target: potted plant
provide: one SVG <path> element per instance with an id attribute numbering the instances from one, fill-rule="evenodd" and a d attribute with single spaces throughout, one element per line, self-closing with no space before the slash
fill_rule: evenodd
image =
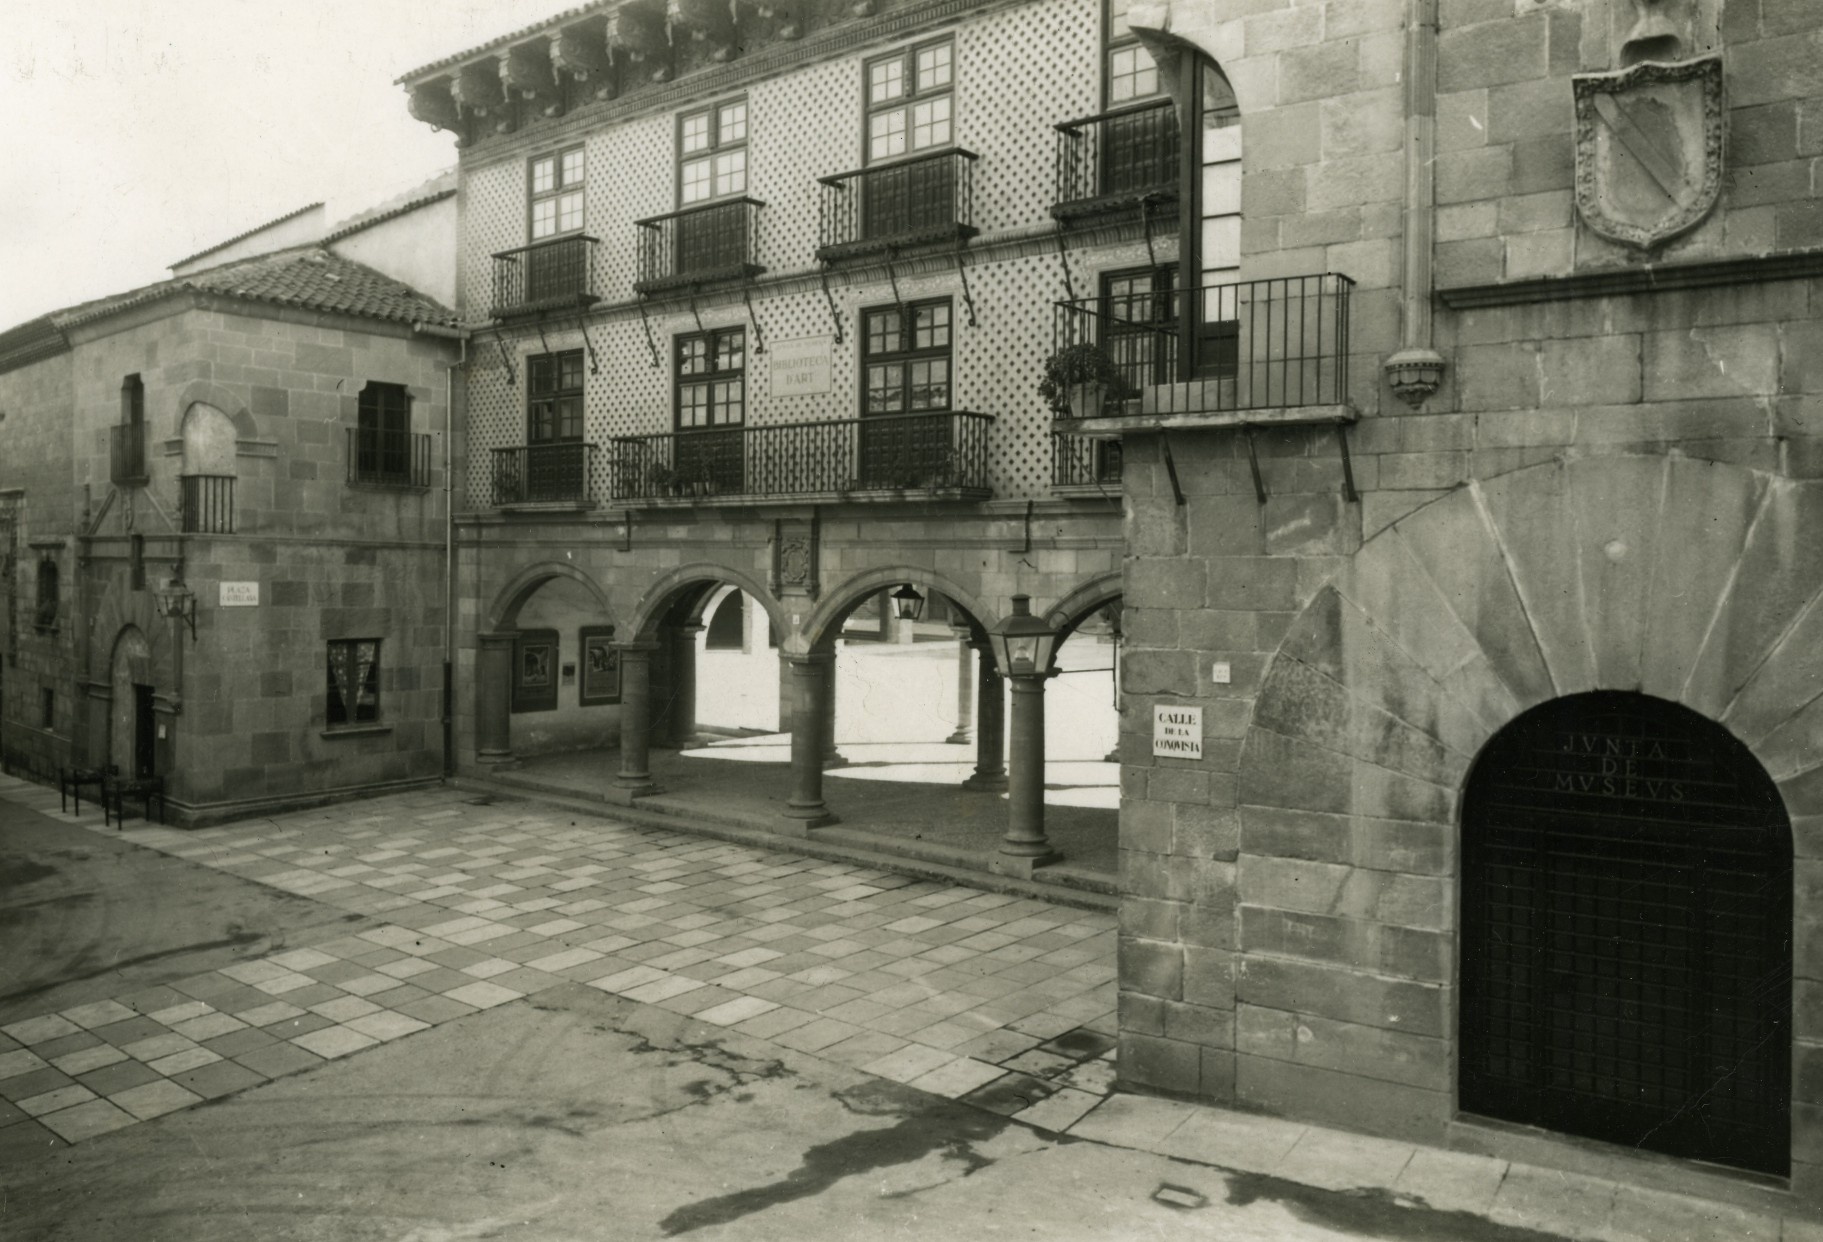
<path id="1" fill-rule="evenodd" d="M 677 471 L 662 462 L 654 462 L 648 467 L 647 477 L 652 495 L 662 495 L 674 492 L 680 480 Z"/>
<path id="2" fill-rule="evenodd" d="M 1043 379 L 1038 389 L 1056 416 L 1082 418 L 1099 417 L 1106 399 L 1123 399 L 1127 393 L 1125 381 L 1111 357 L 1099 346 L 1087 342 L 1062 347 L 1045 360 Z"/>

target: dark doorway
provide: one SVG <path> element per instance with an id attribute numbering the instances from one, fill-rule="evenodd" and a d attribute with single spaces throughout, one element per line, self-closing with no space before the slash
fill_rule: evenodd
<path id="1" fill-rule="evenodd" d="M 1600 692 L 1558 699 L 1521 716 L 1487 744 L 1468 784 L 1463 813 L 1461 1100 L 1463 1110 L 1657 1151 L 1782 1175 L 1789 1169 L 1789 1115 L 1792 859 L 1789 822 L 1774 784 L 1751 754 L 1725 730 L 1682 706 L 1636 694 Z"/>
<path id="2" fill-rule="evenodd" d="M 134 696 L 134 746 L 133 759 L 135 780 L 153 776 L 156 766 L 156 723 L 154 711 L 154 689 L 150 686 L 135 684 L 133 688 Z"/>

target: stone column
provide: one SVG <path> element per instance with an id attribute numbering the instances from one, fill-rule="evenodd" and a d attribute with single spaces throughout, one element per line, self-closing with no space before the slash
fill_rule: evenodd
<path id="1" fill-rule="evenodd" d="M 824 768 L 834 768 L 846 765 L 849 761 L 838 752 L 835 739 L 837 708 L 837 662 L 833 652 L 822 669 L 816 711 L 821 733 L 821 763 Z"/>
<path id="2" fill-rule="evenodd" d="M 977 760 L 975 772 L 963 782 L 963 788 L 996 792 L 1008 788 L 1005 752 L 1004 682 L 998 671 L 991 647 L 984 643 L 977 646 Z"/>
<path id="3" fill-rule="evenodd" d="M 833 670 L 833 653 L 780 656 L 791 671 L 794 726 L 791 733 L 792 792 L 783 813 L 788 821 L 786 831 L 800 836 L 812 828 L 837 822 L 824 803 L 822 791 L 823 755 L 826 733 L 821 705 L 826 699 L 824 687 Z"/>
<path id="4" fill-rule="evenodd" d="M 510 716 L 515 635 L 512 631 L 477 634 L 478 646 L 475 685 L 475 717 L 476 761 L 481 764 L 496 765 L 512 763 Z"/>
<path id="5" fill-rule="evenodd" d="M 955 630 L 957 641 L 956 649 L 957 655 L 957 726 L 954 732 L 945 739 L 947 744 L 965 744 L 971 740 L 973 732 L 973 697 L 972 654 L 967 629 Z"/>
<path id="6" fill-rule="evenodd" d="M 693 744 L 696 732 L 697 656 L 697 638 L 704 630 L 703 625 L 685 625 L 676 628 L 670 667 L 670 674 L 672 691 L 670 717 L 670 743 L 681 750 Z"/>
<path id="7" fill-rule="evenodd" d="M 620 765 L 615 784 L 632 797 L 657 792 L 649 770 L 649 751 L 651 731 L 650 661 L 657 644 L 650 640 L 615 644 L 620 653 L 622 680 Z"/>
<path id="8" fill-rule="evenodd" d="M 1029 876 L 1035 867 L 1057 860 L 1044 832 L 1045 725 L 1044 716 L 1044 685 L 1048 675 L 1012 676 L 1008 828 L 997 855 L 990 862 L 990 869 L 1002 873 Z"/>
<path id="9" fill-rule="evenodd" d="M 794 696 L 796 692 L 794 688 L 795 683 L 789 659 L 781 653 L 779 657 L 779 686 L 778 733 L 789 733 L 793 731 L 795 711 Z"/>

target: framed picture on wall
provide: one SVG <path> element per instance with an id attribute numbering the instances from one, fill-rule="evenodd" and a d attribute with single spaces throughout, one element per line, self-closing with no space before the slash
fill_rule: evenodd
<path id="1" fill-rule="evenodd" d="M 555 710 L 557 706 L 558 684 L 559 637 L 556 630 L 521 630 L 515 638 L 512 711 L 521 712 Z"/>
<path id="2" fill-rule="evenodd" d="M 612 645 L 615 626 L 586 626 L 580 628 L 581 672 L 579 684 L 579 702 L 583 705 L 611 704 L 621 702 L 621 677 L 619 655 Z"/>

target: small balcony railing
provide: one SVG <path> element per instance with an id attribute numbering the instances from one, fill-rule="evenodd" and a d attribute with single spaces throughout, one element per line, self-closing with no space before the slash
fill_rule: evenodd
<path id="1" fill-rule="evenodd" d="M 127 423 L 111 427 L 110 456 L 110 481 L 117 486 L 142 485 L 148 481 L 145 425 L 141 423 Z"/>
<path id="2" fill-rule="evenodd" d="M 185 475 L 181 477 L 181 530 L 186 533 L 233 533 L 235 528 L 234 491 L 235 476 Z"/>
<path id="3" fill-rule="evenodd" d="M 1120 487 L 1122 475 L 1122 444 L 1118 439 L 1106 440 L 1060 434 L 1052 438 L 1052 486 L 1060 488 Z"/>
<path id="4" fill-rule="evenodd" d="M 756 262 L 758 214 L 764 204 L 749 197 L 694 207 L 662 216 L 636 221 L 640 230 L 638 274 L 634 289 L 646 293 L 722 280 L 745 279 L 765 270 Z"/>
<path id="5" fill-rule="evenodd" d="M 494 449 L 492 456 L 493 503 L 498 507 L 527 504 L 588 504 L 592 498 L 591 476 L 595 444 L 566 441 Z"/>
<path id="6" fill-rule="evenodd" d="M 1167 99 L 1055 124 L 1054 185 L 1051 215 L 1063 221 L 1128 210 L 1144 202 L 1160 204 L 1174 203 L 1178 196 L 1180 172 L 1180 134 L 1175 106 Z M 1160 218 L 1175 222 L 1175 212 L 1159 211 Z"/>
<path id="7" fill-rule="evenodd" d="M 979 156 L 965 150 L 954 148 L 820 179 L 818 259 L 833 261 L 906 246 L 967 240 L 979 231 L 973 225 L 973 166 Z"/>
<path id="8" fill-rule="evenodd" d="M 988 493 L 988 442 L 993 416 L 970 412 L 953 411 L 767 426 L 735 427 L 618 438 L 613 443 L 612 494 L 616 501 L 691 499 L 722 496 L 759 498 L 888 491 L 960 494 L 973 498 Z"/>
<path id="9" fill-rule="evenodd" d="M 572 235 L 494 254 L 492 316 L 497 319 L 589 305 L 599 299 L 593 272 L 593 256 L 597 238 L 585 235 Z"/>
<path id="10" fill-rule="evenodd" d="M 372 428 L 349 427 L 347 431 L 347 479 L 350 483 L 372 486 L 422 488 L 430 485 L 431 437 L 427 434 Z"/>
<path id="11" fill-rule="evenodd" d="M 1105 394 L 1104 415 L 1224 412 L 1344 404 L 1348 394 L 1350 277 L 1334 273 L 1212 285 L 1181 293 L 1170 291 L 1054 302 L 1054 346 L 1097 344 L 1112 360 L 1121 377 L 1120 391 Z"/>

